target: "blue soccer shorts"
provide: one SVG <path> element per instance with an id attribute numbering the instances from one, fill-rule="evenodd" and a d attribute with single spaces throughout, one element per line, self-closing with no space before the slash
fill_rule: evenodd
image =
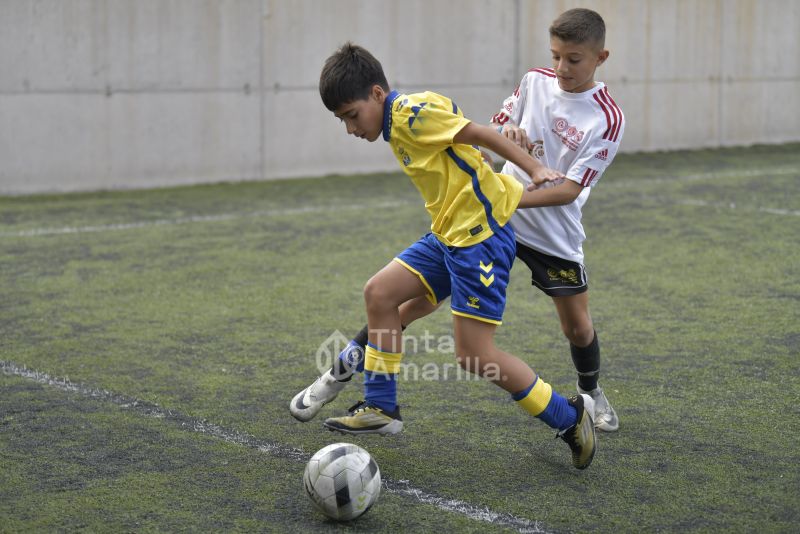
<path id="1" fill-rule="evenodd" d="M 510 225 L 506 225 L 489 238 L 478 244 L 467 247 L 450 247 L 441 242 L 434 234 L 428 233 L 393 259 L 418 276 L 428 291 L 428 299 L 435 305 L 450 296 L 452 314 L 501 325 L 505 304 L 510 271 L 515 257 L 516 246 L 514 232 Z"/>

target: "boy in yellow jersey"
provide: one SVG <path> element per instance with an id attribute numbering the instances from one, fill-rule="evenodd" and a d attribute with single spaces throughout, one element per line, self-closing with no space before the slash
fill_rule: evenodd
<path id="1" fill-rule="evenodd" d="M 558 431 L 558 435 L 571 447 L 574 466 L 582 470 L 590 465 L 596 448 L 593 420 L 593 400 L 586 394 L 568 399 L 561 397 L 522 360 L 495 347 L 493 339 L 496 327 L 501 323 L 510 269 L 515 256 L 515 235 L 508 222 L 517 207 L 528 207 L 535 199 L 535 187 L 565 176 L 546 167 L 494 129 L 470 122 L 450 99 L 432 92 L 404 95 L 390 90 L 379 61 L 364 49 L 348 42 L 326 61 L 320 77 L 320 92 L 324 105 L 345 124 L 348 133 L 372 142 L 381 137 L 388 142 L 399 163 L 423 196 L 432 221 L 431 232 L 409 247 L 369 280 L 364 289 L 369 329 L 364 361 L 365 400 L 352 407 L 347 416 L 326 419 L 325 427 L 348 434 L 395 434 L 402 430 L 396 387 L 402 354 L 399 306 L 423 295 L 434 305 L 450 296 L 457 359 L 464 368 L 484 376 L 511 394 L 521 407 Z M 484 162 L 478 147 L 485 147 L 519 166 L 531 178 L 532 186 L 526 192 L 514 177 L 496 173 Z M 302 393 L 292 401 L 300 409 L 310 400 Z"/>
<path id="2" fill-rule="evenodd" d="M 531 269 L 532 283 L 552 298 L 570 347 L 570 353 L 578 375 L 577 392 L 590 395 L 594 401 L 593 420 L 597 429 L 609 432 L 618 430 L 619 420 L 598 381 L 600 369 L 600 346 L 588 308 L 588 282 L 583 263 L 582 243 L 585 237 L 581 211 L 590 193 L 616 154 L 625 128 L 625 118 L 605 84 L 595 80 L 595 71 L 609 56 L 605 46 L 605 24 L 599 13 L 579 8 L 566 11 L 554 20 L 549 30 L 553 68 L 531 68 L 492 120 L 492 125 L 549 167 L 564 172 L 567 178 L 536 189 L 536 209 L 518 210 L 509 221 L 516 234 L 516 255 Z M 367 342 L 367 327 L 364 327 L 336 358 L 331 369 L 297 395 L 290 406 L 291 415 L 302 421 L 310 420 L 345 387 L 354 372 L 363 372 L 363 352 Z M 421 297 L 403 304 L 399 310 L 403 327 L 437 309 L 428 299 Z M 502 172 L 514 176 L 524 184 L 530 183 L 527 172 L 508 161 Z"/>

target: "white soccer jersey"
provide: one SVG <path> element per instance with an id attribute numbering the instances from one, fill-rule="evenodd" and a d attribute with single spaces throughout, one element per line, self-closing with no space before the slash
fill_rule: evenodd
<path id="1" fill-rule="evenodd" d="M 538 251 L 582 264 L 585 233 L 581 222 L 582 209 L 592 189 L 616 154 L 624 131 L 624 115 L 609 94 L 606 85 L 599 81 L 591 90 L 580 93 L 569 93 L 560 89 L 554 70 L 549 68 L 535 68 L 527 73 L 514 93 L 504 101 L 501 111 L 492 118 L 492 122 L 502 124 L 510 121 L 524 129 L 534 144 L 533 153 L 545 166 L 562 172 L 570 179 L 585 187 L 576 200 L 567 205 L 517 210 L 511 220 L 518 241 Z M 524 184 L 530 184 L 530 177 L 513 163 L 507 162 L 501 172 L 513 175 Z M 542 187 L 551 187 L 555 184 L 546 184 Z"/>

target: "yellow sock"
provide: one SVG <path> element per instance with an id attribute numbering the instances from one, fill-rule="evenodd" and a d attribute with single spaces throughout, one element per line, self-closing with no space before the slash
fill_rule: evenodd
<path id="1" fill-rule="evenodd" d="M 550 402 L 552 395 L 552 387 L 538 376 L 529 390 L 525 390 L 513 396 L 514 400 L 525 410 L 533 416 L 538 416 L 545 410 Z"/>
<path id="2" fill-rule="evenodd" d="M 365 371 L 369 371 L 374 373 L 391 374 L 397 374 L 400 369 L 400 363 L 402 359 L 402 353 L 394 353 L 381 351 L 370 344 L 368 344 L 365 351 L 365 363 L 364 367 Z"/>

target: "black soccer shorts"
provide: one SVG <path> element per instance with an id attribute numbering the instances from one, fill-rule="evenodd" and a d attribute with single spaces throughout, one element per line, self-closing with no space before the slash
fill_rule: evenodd
<path id="1" fill-rule="evenodd" d="M 516 256 L 530 268 L 532 276 L 532 284 L 551 297 L 559 297 L 570 296 L 582 293 L 588 290 L 588 279 L 583 264 L 548 255 L 516 242 Z"/>

